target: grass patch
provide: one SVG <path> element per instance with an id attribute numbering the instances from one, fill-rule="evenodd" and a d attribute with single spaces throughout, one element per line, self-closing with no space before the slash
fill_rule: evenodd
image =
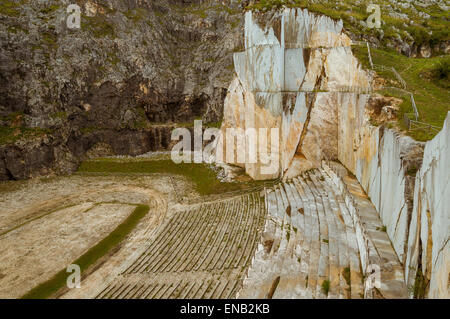
<path id="1" fill-rule="evenodd" d="M 406 173 L 408 173 L 406 174 L 412 177 L 415 177 L 418 171 L 418 167 L 412 167 L 408 169 Z"/>
<path id="2" fill-rule="evenodd" d="M 112 232 L 108 236 L 92 247 L 84 254 L 72 263 L 80 266 L 81 272 L 85 271 L 99 259 L 110 251 L 114 247 L 120 243 L 135 227 L 138 223 L 149 211 L 149 206 L 145 205 L 139 205 L 122 224 L 121 224 Z M 22 297 L 22 299 L 43 299 L 51 297 L 55 293 L 66 284 L 68 274 L 65 269 L 63 269 L 50 279 L 34 288 Z"/>
<path id="3" fill-rule="evenodd" d="M 138 23 L 141 21 L 146 19 L 148 14 L 147 10 L 141 8 L 137 8 L 135 9 L 129 10 L 126 12 L 124 12 L 124 14 L 128 19 L 133 21 L 134 23 Z"/>
<path id="4" fill-rule="evenodd" d="M 414 39 L 414 44 L 417 46 L 425 44 L 431 46 L 450 39 L 448 13 L 436 4 L 426 7 L 415 5 L 416 11 L 385 0 L 381 0 L 361 1 L 357 2 L 347 0 L 338 2 L 330 0 L 313 1 L 303 0 L 256 0 L 245 9 L 250 10 L 258 10 L 263 12 L 284 7 L 297 7 L 330 17 L 336 20 L 342 19 L 346 30 L 357 36 L 372 36 L 378 38 L 381 44 L 386 47 L 394 42 L 399 37 L 407 37 L 406 33 Z M 367 5 L 370 3 L 380 5 L 382 22 L 381 29 L 370 29 L 361 25 L 361 22 L 365 22 L 371 13 L 367 13 Z M 400 15 L 396 16 L 390 14 L 391 10 Z M 425 12 L 429 17 L 423 16 Z"/>
<path id="5" fill-rule="evenodd" d="M 330 280 L 324 280 L 322 283 L 321 288 L 323 293 L 324 293 L 327 297 L 330 289 Z"/>
<path id="6" fill-rule="evenodd" d="M 181 175 L 194 183 L 196 191 L 201 195 L 209 195 L 249 188 L 256 186 L 263 185 L 265 181 L 228 182 L 221 182 L 217 177 L 217 173 L 207 164 L 184 163 L 176 164 L 171 159 L 151 160 L 120 160 L 112 158 L 103 158 L 84 162 L 80 166 L 78 172 L 97 173 L 124 173 L 128 174 L 133 173 L 144 173 L 148 174 L 157 173 L 163 173 Z"/>
<path id="7" fill-rule="evenodd" d="M 90 17 L 83 15 L 82 20 L 81 26 L 83 30 L 90 30 L 96 38 L 101 38 L 108 37 L 112 39 L 116 38 L 115 30 L 113 25 L 107 21 L 105 16 L 100 16 Z"/>
<path id="8" fill-rule="evenodd" d="M 52 132 L 50 129 L 38 128 L 11 127 L 9 126 L 0 126 L 0 145 L 10 144 L 22 139 L 28 139 L 33 137 L 46 135 Z"/>
<path id="9" fill-rule="evenodd" d="M 351 272 L 350 267 L 345 267 L 343 270 L 342 274 L 348 286 L 349 285 L 351 288 Z"/>
<path id="10" fill-rule="evenodd" d="M 415 299 L 422 299 L 426 298 L 428 283 L 428 282 L 424 276 L 421 269 L 422 268 L 420 265 L 417 271 L 416 276 L 413 287 L 408 287 L 409 292 L 413 295 Z"/>
<path id="11" fill-rule="evenodd" d="M 442 60 L 438 61 L 438 63 L 431 69 L 428 71 L 427 69 L 425 72 L 421 73 L 421 76 L 429 77 L 433 82 L 447 90 L 450 89 L 450 56 L 445 56 Z"/>
<path id="12" fill-rule="evenodd" d="M 1 0 L 0 5 L 0 14 L 7 16 L 14 17 L 19 17 L 20 13 L 19 8 L 22 2 L 20 1 Z"/>
<path id="13" fill-rule="evenodd" d="M 379 65 L 383 65 L 387 67 L 395 67 L 407 84 L 407 90 L 413 93 L 419 114 L 419 121 L 436 126 L 442 127 L 450 107 L 450 91 L 442 88 L 442 83 L 431 77 L 427 77 L 423 75 L 424 70 L 434 70 L 444 81 L 448 74 L 448 61 L 449 57 L 419 58 L 408 58 L 391 50 L 383 50 L 371 48 L 373 63 Z M 404 102 L 400 106 L 397 125 L 402 130 L 408 135 L 419 141 L 426 141 L 431 139 L 438 133 L 433 131 L 417 130 L 406 132 L 406 127 L 403 119 L 404 113 L 413 113 L 413 109 L 409 96 L 397 92 L 389 91 L 379 91 L 380 94 L 401 98 Z M 367 56 L 367 49 L 355 47 L 354 52 L 365 68 L 369 69 L 369 64 Z M 387 71 L 377 71 L 379 75 L 389 81 L 395 81 L 394 73 Z"/>

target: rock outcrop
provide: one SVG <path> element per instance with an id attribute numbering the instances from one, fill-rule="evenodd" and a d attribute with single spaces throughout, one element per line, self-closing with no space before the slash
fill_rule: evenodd
<path id="1" fill-rule="evenodd" d="M 446 200 L 449 196 L 448 150 L 449 134 L 448 127 L 449 115 L 443 130 L 429 143 L 421 143 L 385 127 L 375 127 L 369 124 L 369 111 L 363 103 L 358 103 L 356 107 L 347 109 L 340 116 L 340 130 L 338 147 L 339 151 L 339 160 L 356 176 L 378 211 L 394 248 L 404 268 L 406 281 L 412 297 L 448 298 L 449 254 L 448 244 L 450 224 Z"/>
<path id="2" fill-rule="evenodd" d="M 341 24 L 325 17 L 316 16 L 304 10 L 285 9 L 277 13 L 267 14 L 247 13 L 245 25 L 245 52 L 235 54 L 236 77 L 230 87 L 224 108 L 224 118 L 215 158 L 229 164 L 242 166 L 253 179 L 269 179 L 279 177 L 289 179 L 313 167 L 319 167 L 323 159 L 338 160 L 356 177 L 378 212 L 406 275 L 405 281 L 413 296 L 448 298 L 449 255 L 448 242 L 450 229 L 447 206 L 449 173 L 448 169 L 449 117 L 442 132 L 432 141 L 424 144 L 383 125 L 378 127 L 371 124 L 371 117 L 375 114 L 378 120 L 389 121 L 391 116 L 377 107 L 389 102 L 398 103 L 369 95 L 372 80 L 361 68 L 351 52 L 349 38 L 343 33 Z M 266 129 L 258 132 L 257 148 L 248 136 L 241 140 L 241 144 L 234 145 L 234 137 L 226 133 L 230 130 Z M 251 152 L 257 149 L 261 154 L 261 145 L 264 155 L 275 152 L 276 170 L 264 175 L 263 170 L 267 165 L 260 154 L 256 163 L 251 162 Z M 279 132 L 275 140 L 261 139 L 272 128 Z M 246 160 L 239 161 L 238 155 L 244 155 Z"/>
<path id="3" fill-rule="evenodd" d="M 426 143 L 422 166 L 416 175 L 414 197 L 414 207 L 409 228 L 408 247 L 405 267 L 407 283 L 419 294 L 426 295 L 430 298 L 449 298 L 450 249 L 449 245 L 450 231 L 450 218 L 449 214 L 450 200 L 450 173 L 449 169 L 450 157 L 450 150 L 448 146 L 450 142 L 450 113 L 448 113 L 443 130 L 432 140 Z"/>
<path id="4" fill-rule="evenodd" d="M 223 112 L 222 108 L 227 89 L 232 79 L 232 54 L 234 49 L 241 45 L 242 7 L 235 1 L 216 2 L 197 0 L 184 1 L 180 0 L 137 0 L 21 1 L 8 1 L 0 3 L 0 126 L 10 127 L 11 123 L 5 119 L 19 114 L 23 120 L 21 129 L 29 131 L 40 128 L 49 130 L 46 139 L 39 142 L 28 139 L 2 146 L 0 153 L 0 167 L 6 167 L 9 173 L 0 172 L 0 179 L 21 179 L 54 170 L 56 166 L 64 166 L 71 172 L 80 160 L 79 154 L 68 153 L 72 147 L 67 143 L 84 135 L 78 149 L 85 149 L 85 139 L 95 144 L 119 138 L 130 147 L 128 154 L 133 155 L 149 149 L 144 141 L 141 147 L 138 142 L 143 138 L 137 137 L 135 143 L 133 136 L 147 136 L 146 130 L 155 131 L 160 124 L 185 123 L 201 117 L 206 122 L 219 122 Z M 76 2 L 81 8 L 81 29 L 69 29 L 66 23 L 68 6 Z M 17 174 L 8 159 L 13 158 L 27 167 L 25 172 Z M 71 159 L 63 163 L 55 153 L 66 153 Z M 105 130 L 111 133 L 105 138 Z M 28 153 L 45 154 L 33 156 Z M 154 143 L 151 148 L 160 146 Z"/>
<path id="5" fill-rule="evenodd" d="M 217 146 L 217 158 L 227 163 L 245 167 L 247 173 L 255 179 L 268 179 L 280 177 L 291 167 L 298 167 L 300 171 L 319 165 L 323 158 L 337 159 L 338 108 L 345 107 L 342 103 L 347 103 L 349 92 L 361 92 L 368 91 L 370 87 L 370 79 L 352 54 L 350 38 L 343 33 L 343 23 L 299 9 L 286 9 L 282 11 L 269 14 L 245 13 L 245 51 L 234 55 L 235 69 L 237 75 L 230 87 L 224 106 L 224 118 L 222 126 L 222 137 Z M 233 146 L 227 133 L 230 128 L 246 130 L 256 130 L 257 144 L 250 141 L 243 143 L 245 150 L 245 160 L 239 160 L 238 156 L 228 157 L 229 153 L 244 153 L 242 148 Z M 270 153 L 271 170 L 267 174 L 265 159 Z M 258 160 L 253 161 L 250 154 L 253 149 L 258 149 Z M 267 137 L 266 132 L 275 129 L 274 136 Z"/>

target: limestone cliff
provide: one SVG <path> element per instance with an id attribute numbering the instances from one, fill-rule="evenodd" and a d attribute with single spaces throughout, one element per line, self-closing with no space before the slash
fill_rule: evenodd
<path id="1" fill-rule="evenodd" d="M 384 126 L 371 126 L 370 116 L 372 112 L 370 92 L 371 78 L 360 66 L 349 48 L 350 40 L 342 31 L 341 23 L 297 9 L 285 9 L 279 12 L 270 14 L 258 14 L 247 12 L 245 22 L 245 51 L 234 55 L 236 76 L 231 85 L 224 106 L 224 119 L 216 153 L 216 157 L 226 163 L 243 167 L 249 175 L 256 179 L 267 179 L 281 177 L 287 179 L 313 167 L 319 167 L 322 159 L 337 159 L 354 174 L 378 211 L 394 249 L 407 275 L 405 281 L 414 297 L 431 297 L 448 298 L 449 254 L 448 242 L 450 225 L 448 212 L 449 182 L 448 170 L 449 116 L 443 130 L 432 142 L 421 143 Z M 266 129 L 258 132 L 258 146 L 251 145 L 252 140 L 244 136 L 239 145 L 234 143 L 234 136 L 226 134 L 230 128 L 245 130 L 249 128 Z M 252 151 L 260 149 L 262 143 L 263 154 L 276 153 L 277 169 L 269 174 L 262 173 L 267 165 L 261 155 L 256 163 L 250 161 Z M 261 138 L 271 127 L 279 131 L 279 140 L 261 143 Z M 238 155 L 245 154 L 245 160 L 240 162 Z M 275 150 L 269 146 L 280 142 Z"/>
<path id="2" fill-rule="evenodd" d="M 449 122 L 450 116 L 448 116 L 443 130 L 431 141 L 424 144 L 384 127 L 375 127 L 370 124 L 367 103 L 347 104 L 352 107 L 339 109 L 339 160 L 356 176 L 378 211 L 394 248 L 404 268 L 406 276 L 405 281 L 413 297 L 448 298 L 449 258 L 448 240 L 450 236 L 450 223 L 448 207 L 446 201 L 450 197 L 448 184 L 449 178 L 448 164 Z"/>
<path id="3" fill-rule="evenodd" d="M 449 243 L 450 233 L 450 219 L 449 215 L 450 199 L 450 172 L 449 168 L 450 158 L 450 150 L 448 146 L 450 142 L 450 113 L 448 113 L 443 130 L 431 141 L 427 143 L 425 147 L 422 168 L 417 172 L 414 195 L 414 206 L 409 231 L 407 257 L 405 267 L 407 283 L 416 289 L 418 293 L 426 294 L 431 298 L 449 298 L 450 251 Z"/>
<path id="4" fill-rule="evenodd" d="M 370 89 L 370 78 L 362 69 L 350 48 L 351 40 L 343 31 L 342 23 L 323 16 L 316 15 L 302 9 L 286 9 L 277 12 L 266 14 L 247 12 L 245 18 L 245 51 L 234 55 L 236 77 L 230 87 L 224 106 L 224 118 L 221 130 L 223 138 L 219 141 L 217 157 L 228 163 L 242 166 L 250 176 L 256 179 L 268 179 L 282 176 L 291 168 L 290 175 L 320 164 L 323 158 L 337 159 L 338 109 L 349 100 L 349 92 L 364 92 Z M 249 129 L 256 129 L 258 137 L 258 145 L 252 145 L 249 141 L 245 143 L 246 160 L 226 156 L 235 151 L 227 134 L 228 128 Z M 264 154 L 274 155 L 276 169 L 264 174 Z M 270 142 L 262 142 L 265 131 L 273 128 L 278 129 L 279 139 L 271 140 L 272 136 L 267 138 Z M 262 149 L 256 162 L 250 159 L 252 149 Z M 274 142 L 280 142 L 273 148 Z"/>

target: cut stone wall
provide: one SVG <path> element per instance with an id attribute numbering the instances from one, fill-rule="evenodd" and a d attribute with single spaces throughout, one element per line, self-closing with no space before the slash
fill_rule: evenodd
<path id="1" fill-rule="evenodd" d="M 375 127 L 370 125 L 365 104 L 354 97 L 354 103 L 345 103 L 347 107 L 339 108 L 339 131 L 338 144 L 339 160 L 356 176 L 378 211 L 394 248 L 405 269 L 405 280 L 412 296 L 415 292 L 430 298 L 448 298 L 448 283 L 450 264 L 448 241 L 450 234 L 449 200 L 450 196 L 448 163 L 450 162 L 448 145 L 450 136 L 448 115 L 444 128 L 435 139 L 424 144 L 405 136 L 401 136 L 393 130 L 383 127 Z M 424 278 L 417 282 L 415 278 Z"/>
<path id="2" fill-rule="evenodd" d="M 216 158 L 222 158 L 226 163 L 243 167 L 248 175 L 257 180 L 282 177 L 291 178 L 313 167 L 319 167 L 322 160 L 338 160 L 354 174 L 378 211 L 394 249 L 406 273 L 405 281 L 413 291 L 418 271 L 423 273 L 425 295 L 431 297 L 448 297 L 449 252 L 448 247 L 449 230 L 448 189 L 448 145 L 450 133 L 448 119 L 442 133 L 425 145 L 384 126 L 375 127 L 370 124 L 369 107 L 370 76 L 362 70 L 358 60 L 352 55 L 349 38 L 342 32 L 342 23 L 298 9 L 287 9 L 275 13 L 265 14 L 247 12 L 245 18 L 245 51 L 234 55 L 236 76 L 229 89 L 224 106 L 224 119 L 216 151 Z M 234 160 L 227 159 L 226 133 L 228 128 L 266 128 L 275 128 L 279 130 L 279 147 L 275 152 L 278 157 L 278 169 L 268 174 L 264 173 L 265 164 L 260 161 L 256 163 L 245 163 L 253 151 L 247 140 L 233 150 Z M 270 145 L 273 141 L 268 138 L 269 143 L 263 145 L 267 154 L 271 153 Z M 239 154 L 245 157 L 243 163 L 236 160 Z"/>
<path id="3" fill-rule="evenodd" d="M 450 150 L 448 146 L 450 142 L 450 112 L 449 112 L 441 132 L 432 140 L 426 143 L 422 166 L 416 176 L 414 196 L 414 206 L 409 231 L 407 258 L 405 266 L 407 285 L 414 286 L 418 271 L 423 273 L 420 277 L 425 277 L 425 284 L 429 282 L 427 289 L 429 298 L 449 298 L 450 246 L 449 248 L 450 228 L 450 188 L 449 184 L 450 176 L 449 164 L 450 160 Z"/>
<path id="4" fill-rule="evenodd" d="M 230 87 L 224 106 L 224 118 L 222 128 L 222 137 L 218 144 L 218 158 L 227 163 L 243 167 L 253 179 L 270 179 L 280 177 L 291 167 L 294 160 L 300 161 L 300 171 L 320 164 L 322 159 L 337 159 L 337 110 L 340 102 L 348 92 L 365 91 L 370 88 L 370 80 L 351 51 L 351 40 L 343 31 L 342 21 L 338 22 L 326 17 L 316 15 L 302 9 L 286 9 L 279 12 L 267 14 L 247 12 L 245 18 L 245 51 L 234 54 L 236 77 Z M 264 172 L 265 163 L 258 158 L 257 163 L 249 163 L 250 144 L 246 141 L 242 147 L 227 150 L 226 134 L 227 128 L 256 129 L 258 137 L 258 153 L 260 146 L 269 156 L 271 152 L 271 136 L 267 135 L 268 142 L 264 145 L 259 142 L 264 133 L 258 129 L 279 129 L 279 147 L 275 149 L 276 169 L 269 173 Z M 228 152 L 244 152 L 245 149 L 245 161 L 238 161 L 237 156 L 233 159 L 225 158 Z"/>

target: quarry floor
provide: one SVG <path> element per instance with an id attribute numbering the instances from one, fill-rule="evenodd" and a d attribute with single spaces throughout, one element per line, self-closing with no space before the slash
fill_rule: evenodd
<path id="1" fill-rule="evenodd" d="M 43 178 L 20 182 L 9 182 L 0 185 L 0 298 L 20 298 L 36 287 L 48 281 L 104 239 L 128 218 L 139 205 L 148 205 L 149 211 L 122 241 L 83 272 L 80 289 L 67 289 L 64 284 L 51 298 L 243 298 L 266 298 L 270 295 L 279 298 L 363 298 L 363 292 L 355 230 L 342 197 L 324 171 L 315 171 L 292 181 L 279 184 L 272 189 L 265 188 L 204 197 L 198 195 L 192 182 L 182 176 L 165 174 L 107 174 L 84 173 L 66 177 Z M 387 251 L 388 269 L 382 276 L 394 288 L 392 296 L 403 296 L 402 273 L 395 255 L 377 214 L 367 196 L 355 193 L 369 210 L 367 224 L 374 226 L 372 236 L 385 246 L 376 247 Z M 331 284 L 330 291 L 323 292 L 324 281 Z M 266 242 L 272 243 L 267 251 Z"/>
<path id="2" fill-rule="evenodd" d="M 175 203 L 173 187 L 169 177 L 153 173 L 151 176 L 82 176 L 58 177 L 47 179 L 35 179 L 23 182 L 10 182 L 3 184 L 0 198 L 0 298 L 19 298 L 35 286 L 49 279 L 57 272 L 65 268 L 91 247 L 108 235 L 116 227 L 127 218 L 137 205 L 144 204 L 150 206 L 150 211 L 140 222 L 122 244 L 127 243 L 158 225 L 164 219 L 167 212 L 182 209 L 182 205 Z M 173 177 L 178 193 L 190 193 L 191 186 L 181 178 Z M 101 268 L 114 263 L 115 258 L 110 258 Z M 132 253 L 133 248 L 125 253 Z"/>

